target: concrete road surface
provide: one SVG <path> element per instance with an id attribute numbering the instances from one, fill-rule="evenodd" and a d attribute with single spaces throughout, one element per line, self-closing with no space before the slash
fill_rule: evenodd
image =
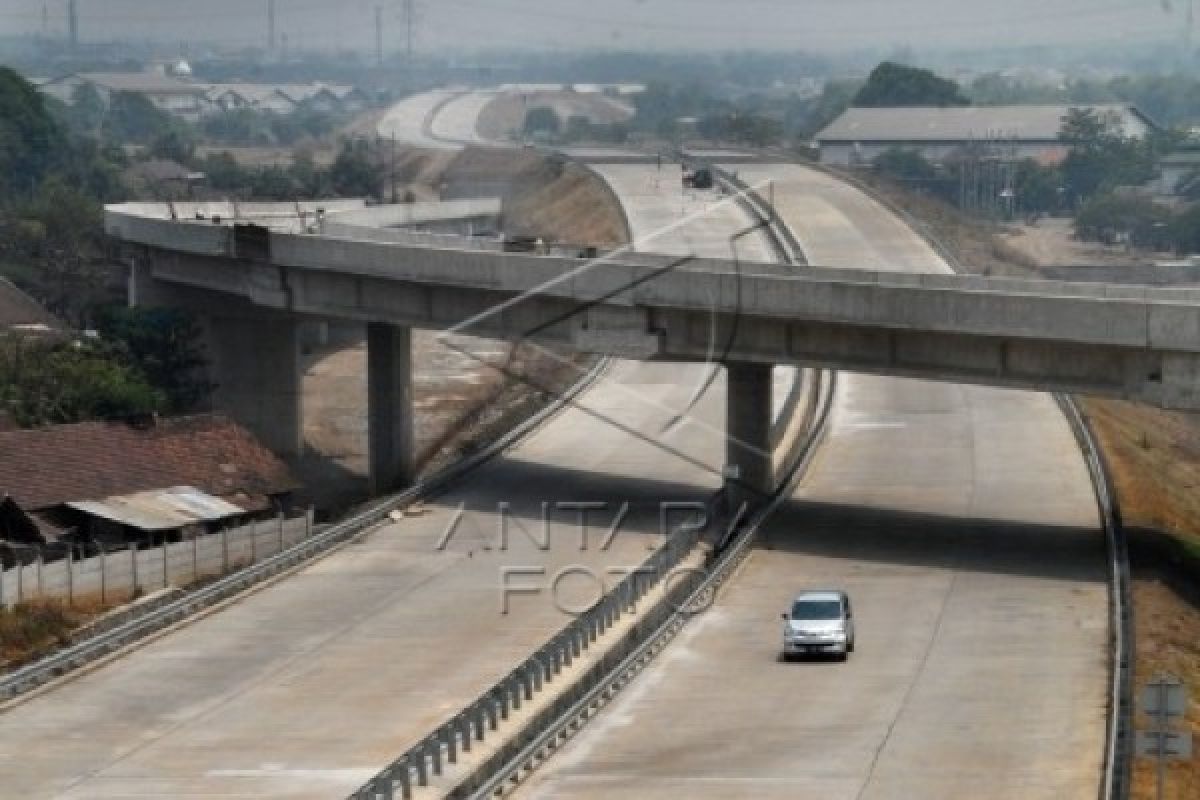
<path id="1" fill-rule="evenodd" d="M 461 145 L 482 145 L 492 143 L 478 133 L 478 120 L 484 109 L 497 98 L 497 92 L 491 91 L 475 90 L 459 95 L 444 105 L 432 118 L 430 128 L 434 138 L 444 142 L 451 142 Z"/>
<path id="2" fill-rule="evenodd" d="M 329 798 L 343 796 L 498 679 L 568 621 L 548 592 L 512 597 L 509 615 L 501 614 L 502 567 L 538 567 L 547 573 L 511 581 L 523 585 L 548 583 L 562 565 L 635 567 L 657 540 L 660 501 L 701 501 L 717 488 L 724 455 L 722 379 L 695 399 L 709 374 L 703 366 L 621 363 L 572 407 L 511 452 L 414 514 L 202 620 L 189 624 L 115 661 L 0 713 L 0 796 L 17 798 L 246 797 Z M 657 239 L 657 248 L 686 252 L 709 241 L 720 245 L 748 220 L 728 204 Z M 550 547 L 540 549 L 542 501 L 607 501 L 609 510 L 592 515 L 590 546 L 581 551 L 576 512 L 551 510 Z M 561 583 L 563 603 L 579 605 L 594 597 L 596 585 L 577 575 Z M 607 551 L 596 545 L 625 501 L 633 510 Z M 642 202 L 653 208 L 650 183 L 629 177 Z M 632 214 L 639 236 L 659 222 Z M 508 550 L 498 550 L 502 520 L 507 524 Z M 746 245 L 766 258 L 766 244 L 760 240 Z M 437 545 L 452 530 L 446 549 Z"/>
<path id="3" fill-rule="evenodd" d="M 1027 800 L 1095 797 L 1098 791 L 1105 732 L 1108 632 L 1103 539 L 1088 476 L 1067 425 L 1049 396 L 842 373 L 831 433 L 801 487 L 768 525 L 769 548 L 756 551 L 711 611 L 693 621 L 660 659 L 564 749 L 536 772 L 518 796 L 530 798 L 810 798 L 814 800 Z M 814 265 L 943 271 L 947 266 L 905 225 L 862 193 L 817 172 L 790 166 L 738 167 L 743 180 L 774 180 L 777 209 L 795 231 Z M 858 620 L 857 650 L 847 663 L 780 661 L 780 614 L 797 589 L 834 586 L 850 591 Z"/>
<path id="4" fill-rule="evenodd" d="M 391 107 L 379 122 L 377 128 L 380 136 L 384 138 L 395 138 L 398 143 L 429 149 L 459 149 L 459 144 L 437 138 L 431 130 L 438 112 L 464 92 L 453 90 L 431 90 L 406 97 Z"/>

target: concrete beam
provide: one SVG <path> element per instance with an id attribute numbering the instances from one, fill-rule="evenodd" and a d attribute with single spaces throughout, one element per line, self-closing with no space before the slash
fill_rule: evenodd
<path id="1" fill-rule="evenodd" d="M 770 434 L 773 408 L 772 401 L 773 380 L 772 367 L 768 365 L 734 362 L 727 364 L 726 467 L 726 491 L 731 507 L 738 508 L 744 501 L 751 507 L 757 506 L 766 500 L 774 490 L 773 460 Z"/>
<path id="2" fill-rule="evenodd" d="M 414 478 L 414 445 L 412 379 L 411 328 L 382 323 L 368 323 L 367 328 L 368 440 L 370 486 L 372 494 L 381 494 L 411 485 Z"/>
<path id="3" fill-rule="evenodd" d="M 201 317 L 210 361 L 209 370 L 216 387 L 213 397 L 213 406 L 247 428 L 264 444 L 283 459 L 295 459 L 303 454 L 303 413 L 302 373 L 300 361 L 300 318 L 265 313 L 256 319 L 208 314 Z"/>

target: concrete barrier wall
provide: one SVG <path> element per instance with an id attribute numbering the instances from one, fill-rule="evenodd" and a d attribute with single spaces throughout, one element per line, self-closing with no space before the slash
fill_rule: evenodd
<path id="1" fill-rule="evenodd" d="M 499 216 L 501 209 L 500 197 L 489 197 L 437 202 L 424 202 L 380 205 L 331 213 L 326 210 L 326 219 L 346 225 L 377 227 L 392 227 L 455 219 Z"/>
<path id="2" fill-rule="evenodd" d="M 270 519 L 160 547 L 137 550 L 123 549 L 82 559 L 62 559 L 44 564 L 32 548 L 20 556 L 31 562 L 0 571 L 0 605 L 7 607 L 33 599 L 122 601 L 137 592 L 145 593 L 173 586 L 183 586 L 202 578 L 218 576 L 263 559 L 303 540 L 312 534 L 313 521 L 311 512 L 302 517 Z"/>

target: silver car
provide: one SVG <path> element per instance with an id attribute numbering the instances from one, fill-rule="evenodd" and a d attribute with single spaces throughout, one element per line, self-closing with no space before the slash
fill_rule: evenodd
<path id="1" fill-rule="evenodd" d="M 855 633 L 853 612 L 848 595 L 840 590 L 805 591 L 795 597 L 788 612 L 783 613 L 783 657 L 788 659 L 795 655 L 808 654 L 833 654 L 845 660 L 855 647 Z"/>

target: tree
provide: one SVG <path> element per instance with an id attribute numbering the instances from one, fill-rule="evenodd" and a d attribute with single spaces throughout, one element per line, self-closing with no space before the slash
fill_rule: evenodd
<path id="1" fill-rule="evenodd" d="M 0 67 L 0 200 L 17 196 L 29 196 L 51 167 L 57 154 L 64 144 L 64 133 L 47 110 L 42 98 L 35 88 L 10 68 Z"/>
<path id="2" fill-rule="evenodd" d="M 1120 186 L 1141 185 L 1155 177 L 1157 144 L 1152 137 L 1141 139 L 1123 136 L 1112 115 L 1103 114 L 1094 109 L 1076 108 L 1070 110 L 1064 119 L 1059 139 L 1072 147 L 1061 165 L 1063 181 L 1073 203 L 1079 203 Z"/>
<path id="3" fill-rule="evenodd" d="M 852 105 L 859 107 L 928 106 L 970 106 L 970 101 L 963 96 L 958 85 L 952 81 L 941 78 L 928 70 L 906 66 L 890 62 L 883 62 L 872 71 L 866 83 L 854 97 Z"/>
<path id="4" fill-rule="evenodd" d="M 382 183 L 383 173 L 372 156 L 370 143 L 364 139 L 343 140 L 341 149 L 330 171 L 330 177 L 334 190 L 339 194 L 345 196 L 382 196 Z"/>
<path id="5" fill-rule="evenodd" d="M 67 111 L 67 118 L 70 125 L 78 132 L 90 135 L 96 134 L 102 125 L 106 111 L 104 102 L 96 88 L 90 83 L 85 82 L 78 85 L 72 90 L 71 103 Z"/>
<path id="6" fill-rule="evenodd" d="M 104 121 L 105 133 L 110 137 L 118 141 L 140 144 L 147 144 L 178 127 L 179 123 L 143 95 L 135 92 L 122 91 L 113 93 L 110 98 L 109 109 Z"/>
<path id="7" fill-rule="evenodd" d="M 142 415 L 162 410 L 164 397 L 131 368 L 121 364 L 101 343 L 85 341 L 49 343 L 32 341 L 15 337 L 0 338 L 0 406 L 19 426 L 31 426 L 72 423 L 94 418 L 118 418 Z"/>
<path id="8" fill-rule="evenodd" d="M 127 365 L 133 367 L 153 386 L 164 395 L 166 409 L 173 413 L 188 413 L 203 407 L 214 387 L 206 379 L 203 371 L 208 362 L 201 347 L 201 329 L 194 316 L 184 310 L 160 308 L 145 309 L 111 306 L 101 310 L 97 320 L 97 330 Z"/>
<path id="9" fill-rule="evenodd" d="M 1075 219 L 1075 232 L 1080 239 L 1113 243 L 1123 240 L 1137 246 L 1145 246 L 1163 249 L 1169 244 L 1171 237 L 1172 216 L 1170 209 L 1147 198 L 1135 195 L 1110 193 L 1090 199 L 1080 210 Z"/>
<path id="10" fill-rule="evenodd" d="M 1013 183 L 1017 204 L 1023 212 L 1049 212 L 1058 210 L 1061 201 L 1059 189 L 1061 184 L 1061 177 L 1056 169 L 1042 166 L 1032 159 L 1025 159 L 1016 165 Z"/>
<path id="11" fill-rule="evenodd" d="M 561 129 L 561 121 L 554 109 L 546 106 L 539 106 L 528 110 L 525 116 L 523 128 L 525 134 L 532 136 L 557 136 Z"/>
<path id="12" fill-rule="evenodd" d="M 56 175 L 41 183 L 32 201 L 15 208 L 13 212 L 0 219 L 0 251 L 15 261 L 30 263 L 34 268 L 33 291 L 52 311 L 77 324 L 86 324 L 89 311 L 104 295 L 104 273 L 100 263 L 104 250 L 104 237 L 99 203 Z"/>

